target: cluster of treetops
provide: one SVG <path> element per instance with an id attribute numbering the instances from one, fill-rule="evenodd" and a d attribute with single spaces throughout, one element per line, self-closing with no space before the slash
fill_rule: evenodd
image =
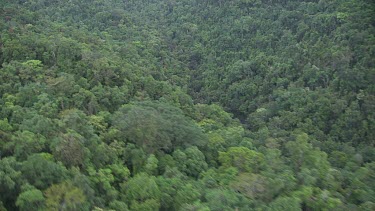
<path id="1" fill-rule="evenodd" d="M 0 0 L 0 210 L 102 210 L 176 210 L 191 211 L 256 210 L 260 211 L 375 210 L 375 2 L 370 0 L 13 0 Z"/>

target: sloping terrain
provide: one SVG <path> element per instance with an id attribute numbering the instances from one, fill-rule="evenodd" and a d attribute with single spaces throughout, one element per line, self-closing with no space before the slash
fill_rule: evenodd
<path id="1" fill-rule="evenodd" d="M 375 210 L 375 39 L 375 3 L 369 0 L 305 0 L 282 1 L 278 0 L 183 0 L 179 1 L 169 0 L 105 0 L 21 0 L 17 1 L 3 0 L 0 5 L 0 210 L 268 210 Z"/>

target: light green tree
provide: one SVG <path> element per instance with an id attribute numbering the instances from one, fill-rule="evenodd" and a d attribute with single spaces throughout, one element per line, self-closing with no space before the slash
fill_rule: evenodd
<path id="1" fill-rule="evenodd" d="M 45 192 L 46 202 L 45 200 L 46 208 L 49 210 L 88 210 L 88 207 L 85 206 L 86 198 L 82 190 L 76 187 L 69 181 L 61 183 L 55 184 L 48 188 Z"/>
<path id="2" fill-rule="evenodd" d="M 21 210 L 26 210 L 24 211 L 31 210 L 40 210 L 44 208 L 44 204 L 45 198 L 42 192 L 34 187 L 29 185 L 25 185 L 28 187 L 22 187 L 23 191 L 17 198 L 16 205 Z"/>

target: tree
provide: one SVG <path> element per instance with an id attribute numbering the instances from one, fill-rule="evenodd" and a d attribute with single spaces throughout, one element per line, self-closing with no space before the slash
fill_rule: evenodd
<path id="1" fill-rule="evenodd" d="M 0 210 L 152 210 L 374 210 L 375 110 L 375 44 L 374 1 L 340 0 L 336 1 L 322 0 L 182 0 L 111 1 L 1 0 L 0 5 L 0 150 Z"/>
<path id="2" fill-rule="evenodd" d="M 195 146 L 186 149 L 184 152 L 179 150 L 174 151 L 173 154 L 174 159 L 178 165 L 176 166 L 178 167 L 180 171 L 185 173 L 189 176 L 192 176 L 196 178 L 198 177 L 200 173 L 204 172 L 208 167 L 207 163 L 206 163 L 204 154 Z"/>
<path id="3" fill-rule="evenodd" d="M 200 129 L 196 126 L 192 120 L 183 115 L 182 111 L 167 104 L 158 102 L 146 102 L 133 105 L 124 105 L 119 111 L 115 113 L 113 122 L 115 127 L 120 130 L 122 135 L 131 143 L 135 144 L 143 149 L 148 153 L 152 153 L 157 150 L 170 151 L 178 146 L 188 147 L 186 146 L 196 145 L 200 146 L 205 144 L 205 138 Z"/>
<path id="4" fill-rule="evenodd" d="M 60 163 L 54 163 L 52 155 L 45 153 L 40 153 L 38 154 L 34 154 L 28 157 L 28 159 L 22 163 L 21 170 L 22 174 L 22 178 L 29 182 L 32 185 L 41 190 L 45 189 L 51 185 L 58 183 L 64 180 L 67 176 L 67 171 L 65 167 Z"/>
<path id="5" fill-rule="evenodd" d="M 309 138 L 307 134 L 304 133 L 300 134 L 296 134 L 296 141 L 289 141 L 286 145 L 286 149 L 289 151 L 290 161 L 293 166 L 300 184 L 315 185 L 320 179 L 320 183 L 329 173 L 330 165 L 327 159 L 327 154 L 323 152 L 318 149 L 314 149 L 310 143 L 307 142 Z"/>
<path id="6" fill-rule="evenodd" d="M 279 197 L 277 198 L 269 204 L 268 208 L 265 210 L 274 211 L 280 211 L 287 210 L 294 211 L 298 211 L 302 209 L 301 205 L 301 201 L 299 198 L 289 197 Z"/>
<path id="7" fill-rule="evenodd" d="M 150 176 L 144 173 L 139 173 L 132 178 L 122 186 L 122 192 L 125 193 L 125 198 L 129 203 L 131 209 L 142 210 L 142 209 L 149 210 L 158 210 L 160 206 L 160 199 L 161 193 L 158 186 L 156 182 L 156 178 L 154 176 Z"/>
<path id="8" fill-rule="evenodd" d="M 23 63 L 22 64 L 22 68 L 20 68 L 19 72 L 19 76 L 21 80 L 24 84 L 27 83 L 38 81 L 43 77 L 43 66 L 41 61 L 37 60 L 29 60 Z"/>
<path id="9" fill-rule="evenodd" d="M 16 206 L 21 210 L 40 210 L 44 208 L 44 203 L 45 199 L 42 192 L 34 187 L 25 185 L 29 187 L 23 187 L 23 189 L 26 189 L 17 197 Z"/>
<path id="10" fill-rule="evenodd" d="M 35 112 L 29 110 L 28 115 L 31 117 L 24 118 L 24 119 L 21 124 L 20 123 L 19 129 L 25 131 L 29 131 L 42 137 L 47 137 L 55 135 L 55 134 L 57 130 L 56 123 L 52 119 L 47 117 L 43 115 L 40 115 Z M 50 113 L 56 112 L 58 111 L 54 110 L 53 105 L 47 103 L 43 105 L 46 107 L 51 106 L 53 107 L 48 108 L 48 111 L 43 108 L 41 109 L 45 110 L 42 112 L 49 112 L 51 116 L 54 115 Z"/>
<path id="11" fill-rule="evenodd" d="M 2 201 L 6 207 L 11 208 L 15 208 L 14 205 L 15 200 L 18 194 L 19 194 L 19 190 L 21 185 L 21 179 L 22 173 L 20 169 L 21 164 L 16 161 L 15 157 L 5 157 L 7 158 L 2 158 L 0 161 L 0 201 Z"/>
<path id="12" fill-rule="evenodd" d="M 127 211 L 129 210 L 127 204 L 124 202 L 115 200 L 115 201 L 110 202 L 109 207 L 114 210 L 123 211 Z"/>
<path id="13" fill-rule="evenodd" d="M 199 200 L 200 194 L 197 190 L 193 185 L 188 183 L 179 189 L 176 194 L 175 199 L 174 209 L 177 210 L 178 210 L 182 207 L 184 207 L 189 204 L 193 204 Z"/>
<path id="14" fill-rule="evenodd" d="M 73 130 L 87 140 L 95 137 L 93 126 L 89 123 L 89 119 L 87 115 L 83 112 L 81 110 L 75 109 L 68 109 L 70 110 L 65 110 L 61 112 L 60 117 L 61 115 L 61 119 L 60 126 L 63 131 Z"/>
<path id="15" fill-rule="evenodd" d="M 45 137 L 39 134 L 35 134 L 29 131 L 21 131 L 23 132 L 18 132 L 15 137 L 15 140 L 13 144 L 14 145 L 12 148 L 14 147 L 14 155 L 20 160 L 26 160 L 26 158 L 30 155 L 44 151 L 45 149 L 46 142 L 47 142 Z"/>
<path id="16" fill-rule="evenodd" d="M 46 199 L 45 204 L 46 202 L 46 208 L 49 210 L 89 210 L 87 206 L 85 206 L 86 198 L 81 189 L 80 189 L 76 187 L 69 181 L 65 181 L 65 182 L 57 184 L 55 184 L 48 188 L 45 192 Z"/>
<path id="17" fill-rule="evenodd" d="M 226 189 L 212 189 L 214 190 L 209 190 L 205 196 L 208 202 L 208 207 L 213 211 L 218 210 L 216 211 L 223 210 L 234 210 L 239 208 L 240 204 L 240 199 L 238 196 L 238 194 L 233 191 Z"/>
<path id="18" fill-rule="evenodd" d="M 154 156 L 156 155 L 151 154 L 147 159 L 146 163 L 144 169 L 145 167 L 145 172 L 150 175 L 157 175 L 158 165 L 158 159 Z"/>
<path id="19" fill-rule="evenodd" d="M 84 140 L 84 138 L 73 130 L 69 130 L 67 134 L 61 134 L 55 141 L 56 143 L 53 149 L 55 157 L 60 161 L 66 166 L 68 167 L 75 166 L 82 167 L 84 163 L 85 157 L 87 157 L 87 149 L 83 146 Z"/>
<path id="20" fill-rule="evenodd" d="M 375 162 L 365 164 L 363 167 L 361 167 L 356 171 L 350 174 L 349 174 L 352 179 L 347 191 L 346 192 L 351 194 L 349 198 L 352 203 L 356 204 L 360 204 L 368 202 L 373 202 L 375 198 L 374 183 L 374 179 L 371 175 L 375 172 Z"/>
<path id="21" fill-rule="evenodd" d="M 230 147 L 227 152 L 219 152 L 219 160 L 223 165 L 223 167 L 228 167 L 232 166 L 238 168 L 239 171 L 244 172 L 259 172 L 260 169 L 263 168 L 264 162 L 264 155 L 253 150 L 251 150 L 245 147 Z"/>
<path id="22" fill-rule="evenodd" d="M 177 171 L 173 176 L 168 174 L 168 175 L 161 176 L 157 177 L 157 183 L 161 193 L 160 200 L 160 209 L 163 210 L 170 210 L 174 208 L 174 203 L 177 192 L 184 185 L 183 181 L 181 177 L 182 173 Z M 173 171 L 168 169 L 167 169 L 167 171 Z"/>
<path id="23" fill-rule="evenodd" d="M 231 189 L 242 194 L 248 198 L 254 200 L 259 200 L 268 201 L 270 200 L 270 196 L 268 188 L 269 186 L 267 179 L 264 176 L 256 174 L 244 173 L 240 173 L 230 184 Z"/>
<path id="24" fill-rule="evenodd" d="M 90 167 L 87 169 L 90 180 L 96 187 L 96 189 L 95 187 L 96 192 L 100 194 L 102 199 L 106 201 L 111 201 L 116 200 L 119 194 L 119 191 L 115 189 L 114 185 L 115 183 L 115 177 L 112 171 L 113 170 L 109 168 L 105 168 L 99 169 L 97 170 L 92 167 Z M 120 175 L 115 175 L 118 176 Z"/>

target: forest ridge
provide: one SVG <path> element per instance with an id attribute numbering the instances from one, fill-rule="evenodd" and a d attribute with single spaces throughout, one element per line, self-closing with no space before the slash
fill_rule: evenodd
<path id="1" fill-rule="evenodd" d="M 375 1 L 369 0 L 88 0 L 0 0 L 0 211 L 67 210 L 125 211 L 172 210 L 190 211 L 257 210 L 262 211 L 375 210 Z"/>

